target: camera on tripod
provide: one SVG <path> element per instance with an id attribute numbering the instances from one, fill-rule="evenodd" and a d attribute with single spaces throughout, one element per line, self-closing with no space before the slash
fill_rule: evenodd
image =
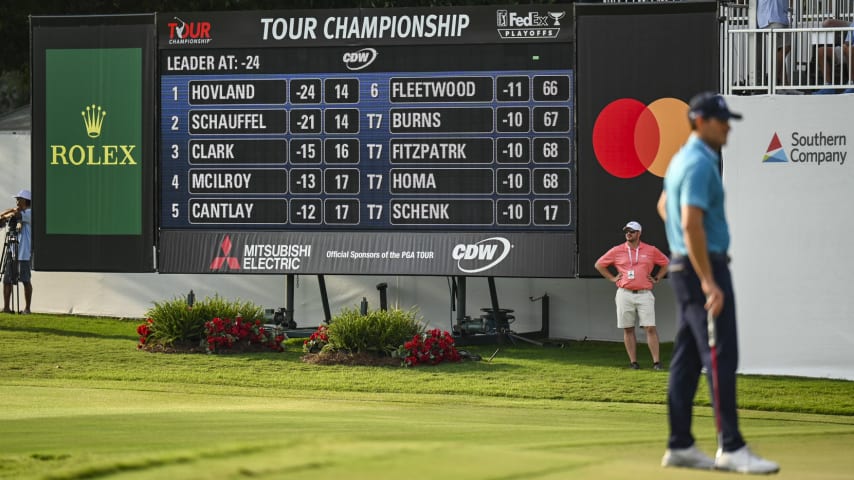
<path id="1" fill-rule="evenodd" d="M 0 219 L 0 228 L 8 226 L 9 233 L 17 232 L 19 224 L 19 220 L 17 216 L 13 215 L 7 219 Z"/>

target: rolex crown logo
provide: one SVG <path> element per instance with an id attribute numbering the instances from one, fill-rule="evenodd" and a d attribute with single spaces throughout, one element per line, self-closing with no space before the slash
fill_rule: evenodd
<path id="1" fill-rule="evenodd" d="M 90 138 L 96 138 L 100 136 L 104 117 L 106 116 L 107 112 L 103 110 L 101 106 L 97 106 L 93 104 L 90 106 L 86 106 L 84 111 L 81 112 L 87 133 Z"/>

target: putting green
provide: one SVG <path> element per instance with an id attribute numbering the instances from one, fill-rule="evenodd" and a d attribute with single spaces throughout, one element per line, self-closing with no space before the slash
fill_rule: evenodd
<path id="1" fill-rule="evenodd" d="M 464 396 L 306 392 L 285 397 L 261 396 L 249 389 L 205 387 L 204 392 L 172 385 L 140 384 L 133 390 L 100 382 L 69 388 L 47 379 L 0 386 L 0 478 L 235 479 L 239 478 L 350 479 L 619 479 L 720 478 L 727 474 L 660 468 L 666 435 L 666 409 L 659 405 L 500 399 Z M 760 412 L 741 412 L 744 434 L 759 453 L 781 463 L 782 471 L 776 478 L 844 479 L 854 471 L 854 417 Z M 710 454 L 714 449 L 714 428 L 708 407 L 696 409 L 695 429 L 700 447 Z"/>

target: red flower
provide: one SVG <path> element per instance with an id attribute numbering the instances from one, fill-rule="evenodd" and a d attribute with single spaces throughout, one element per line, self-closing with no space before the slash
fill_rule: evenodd
<path id="1" fill-rule="evenodd" d="M 205 323 L 205 339 L 203 343 L 209 353 L 215 353 L 218 349 L 231 348 L 236 344 L 243 343 L 263 345 L 274 351 L 283 351 L 282 342 L 286 337 L 280 334 L 276 336 L 261 326 L 261 320 L 251 320 L 245 321 L 241 316 L 234 319 L 224 318 L 217 318 Z"/>
<path id="2" fill-rule="evenodd" d="M 444 361 L 459 361 L 460 357 L 458 352 L 455 348 L 453 338 L 449 332 L 437 329 L 433 329 L 418 335 L 415 335 L 412 340 L 404 343 L 402 355 L 404 359 L 404 365 L 409 366 L 413 366 L 422 363 L 427 363 L 435 365 Z"/>

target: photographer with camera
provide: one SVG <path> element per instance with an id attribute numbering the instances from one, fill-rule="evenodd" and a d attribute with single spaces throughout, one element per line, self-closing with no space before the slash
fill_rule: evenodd
<path id="1" fill-rule="evenodd" d="M 0 213 L 0 226 L 8 226 L 3 256 L 3 279 L 4 313 L 15 313 L 10 307 L 12 287 L 20 281 L 24 284 L 25 300 L 26 304 L 25 309 L 20 313 L 29 314 L 32 295 L 31 272 L 32 239 L 31 226 L 32 215 L 31 210 L 32 195 L 29 190 L 23 189 L 14 196 L 17 202 L 16 207 L 8 209 Z"/>

